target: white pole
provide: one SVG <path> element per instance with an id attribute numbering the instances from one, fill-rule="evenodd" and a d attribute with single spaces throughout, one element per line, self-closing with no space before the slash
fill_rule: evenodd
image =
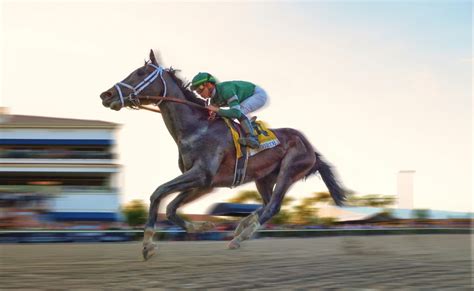
<path id="1" fill-rule="evenodd" d="M 411 170 L 406 170 L 404 171 L 399 171 L 398 175 L 397 188 L 398 195 L 397 196 L 397 207 L 400 209 L 413 209 L 414 205 L 414 177 L 415 171 Z"/>

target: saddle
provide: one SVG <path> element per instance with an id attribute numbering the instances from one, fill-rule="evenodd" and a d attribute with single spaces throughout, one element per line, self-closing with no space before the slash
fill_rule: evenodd
<path id="1" fill-rule="evenodd" d="M 260 144 L 259 148 L 253 149 L 239 143 L 239 137 L 244 136 L 243 131 L 239 123 L 227 118 L 223 118 L 229 128 L 230 129 L 236 151 L 236 164 L 234 172 L 234 180 L 232 186 L 233 187 L 240 185 L 244 180 L 247 166 L 248 158 L 260 152 L 274 147 L 280 144 L 279 140 L 273 132 L 267 126 L 263 121 L 256 121 L 256 116 L 251 119 L 252 125 Z"/>

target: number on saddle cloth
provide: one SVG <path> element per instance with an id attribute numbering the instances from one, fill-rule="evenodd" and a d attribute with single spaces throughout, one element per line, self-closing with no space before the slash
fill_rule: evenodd
<path id="1" fill-rule="evenodd" d="M 269 135 L 267 131 L 262 127 L 262 125 L 261 121 L 257 122 L 257 117 L 255 116 L 250 119 L 252 126 L 253 127 L 255 131 L 257 136 L 264 135 L 262 136 L 268 137 Z"/>
<path id="2" fill-rule="evenodd" d="M 261 120 L 257 121 L 255 116 L 251 120 L 252 125 L 254 128 L 256 132 L 257 137 L 259 141 L 260 145 L 258 149 L 250 149 L 250 156 L 252 156 L 263 150 L 267 149 L 272 148 L 280 144 L 280 143 L 274 132 L 270 129 L 269 129 L 267 124 Z"/>

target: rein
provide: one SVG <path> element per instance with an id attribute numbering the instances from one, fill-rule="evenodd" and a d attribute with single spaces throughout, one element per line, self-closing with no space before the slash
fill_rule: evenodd
<path id="1" fill-rule="evenodd" d="M 207 110 L 204 106 L 185 100 L 174 97 L 154 96 L 139 95 L 134 97 L 137 99 L 142 100 L 147 100 L 160 101 L 160 103 L 164 101 L 168 101 L 187 105 L 197 107 L 195 108 L 205 109 Z M 140 108 L 147 109 L 147 107 L 143 107 L 143 105 L 139 105 Z M 156 112 L 160 112 L 159 110 Z"/>

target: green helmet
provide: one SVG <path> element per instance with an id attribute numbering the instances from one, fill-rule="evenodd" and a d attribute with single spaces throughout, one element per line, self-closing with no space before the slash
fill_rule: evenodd
<path id="1" fill-rule="evenodd" d="M 207 82 L 216 83 L 216 79 L 210 74 L 206 72 L 199 72 L 192 80 L 191 85 L 191 89 L 194 90 L 199 86 Z"/>

